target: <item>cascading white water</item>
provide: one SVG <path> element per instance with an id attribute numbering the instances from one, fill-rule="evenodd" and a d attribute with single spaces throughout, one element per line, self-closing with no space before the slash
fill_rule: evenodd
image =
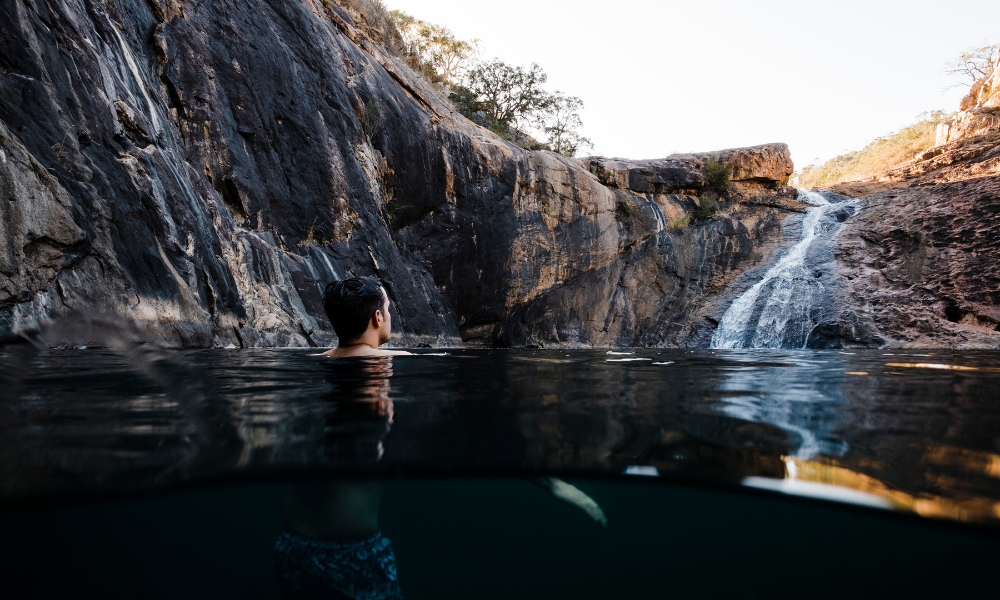
<path id="1" fill-rule="evenodd" d="M 810 249 L 818 238 L 834 235 L 840 228 L 840 223 L 832 214 L 843 209 L 844 204 L 830 203 L 820 193 L 799 189 L 799 198 L 814 206 L 807 209 L 803 220 L 800 240 L 766 272 L 760 280 L 735 300 L 723 316 L 712 338 L 711 346 L 715 348 L 804 348 L 810 333 L 819 321 L 817 306 L 822 298 L 825 287 L 819 278 L 807 264 Z"/>

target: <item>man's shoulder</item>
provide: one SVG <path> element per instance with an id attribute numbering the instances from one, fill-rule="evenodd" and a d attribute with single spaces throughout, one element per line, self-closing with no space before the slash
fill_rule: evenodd
<path id="1" fill-rule="evenodd" d="M 366 357 L 381 356 L 388 356 L 411 355 L 411 352 L 399 350 L 391 350 L 367 347 L 363 350 L 357 347 L 345 348 L 338 347 L 327 351 L 319 355 L 320 357 L 337 358 Z"/>

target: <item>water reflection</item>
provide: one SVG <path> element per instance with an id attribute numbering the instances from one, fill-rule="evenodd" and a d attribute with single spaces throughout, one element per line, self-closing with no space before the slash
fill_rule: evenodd
<path id="1" fill-rule="evenodd" d="M 509 475 L 529 478 L 575 474 L 609 476 L 658 475 L 661 479 L 737 485 L 750 476 L 784 480 L 795 463 L 798 479 L 875 493 L 900 510 L 972 521 L 995 522 L 1000 494 L 1000 417 L 995 410 L 998 356 L 988 352 L 941 352 L 919 357 L 903 353 L 812 351 L 635 351 L 628 363 L 599 351 L 449 351 L 449 355 L 395 357 L 392 363 L 366 363 L 360 368 L 313 356 L 307 351 L 195 351 L 147 355 L 139 369 L 123 351 L 48 351 L 26 359 L 10 354 L 0 357 L 0 374 L 11 384 L 0 390 L 0 495 L 10 502 L 35 496 L 158 488 L 187 482 L 297 474 L 350 476 Z M 955 365 L 959 370 L 901 365 Z"/>
<path id="2" fill-rule="evenodd" d="M 401 597 L 396 570 L 396 561 L 390 540 L 382 535 L 378 525 L 378 515 L 385 486 L 383 482 L 359 480 L 315 480 L 292 484 L 286 496 L 283 511 L 284 530 L 276 541 L 274 565 L 276 576 L 284 594 L 290 598 L 356 598 L 389 599 Z M 326 410 L 315 416 L 323 428 L 321 448 L 326 459 L 334 463 L 344 461 L 356 465 L 377 463 L 384 455 L 383 440 L 391 429 L 394 413 L 391 395 L 392 357 L 373 357 L 322 361 L 324 376 L 330 386 Z"/>
<path id="3" fill-rule="evenodd" d="M 819 359 L 793 354 L 774 357 L 788 362 L 786 368 L 770 370 L 767 378 L 762 378 L 758 368 L 748 368 L 735 364 L 725 369 L 726 378 L 719 386 L 720 394 L 718 409 L 726 414 L 745 421 L 772 424 L 797 436 L 799 440 L 796 446 L 789 454 L 795 458 L 807 460 L 817 455 L 840 456 L 846 452 L 848 444 L 833 433 L 838 426 L 844 400 L 839 387 L 830 385 L 831 374 L 845 371 L 841 355 L 826 355 Z M 741 355 L 735 354 L 732 358 L 738 360 Z M 753 360 L 752 353 L 747 359 Z"/>

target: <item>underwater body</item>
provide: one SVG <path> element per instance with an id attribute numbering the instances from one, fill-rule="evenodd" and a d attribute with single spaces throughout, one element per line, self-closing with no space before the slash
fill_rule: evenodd
<path id="1" fill-rule="evenodd" d="M 378 520 L 382 535 L 392 543 L 401 597 L 607 597 L 616 593 L 712 597 L 747 594 L 783 598 L 833 571 L 843 574 L 810 594 L 822 597 L 884 595 L 908 590 L 918 596 L 972 588 L 983 582 L 1000 545 L 995 412 L 1000 365 L 995 353 L 980 351 L 901 352 L 810 350 L 414 350 L 420 354 L 382 359 L 330 360 L 305 350 L 221 350 L 120 352 L 101 349 L 56 349 L 38 353 L 7 346 L 0 456 L 3 537 L 20 550 L 4 561 L 4 576 L 52 594 L 84 588 L 101 597 L 280 597 L 272 562 L 288 486 L 311 481 L 383 481 L 386 485 Z M 547 494 L 537 479 L 558 477 L 598 504 L 607 520 L 603 526 L 578 506 Z"/>

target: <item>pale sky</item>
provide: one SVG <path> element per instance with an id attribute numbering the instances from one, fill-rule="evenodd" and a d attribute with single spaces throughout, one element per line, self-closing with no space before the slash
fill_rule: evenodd
<path id="1" fill-rule="evenodd" d="M 943 73 L 944 64 L 970 46 L 1000 42 L 1000 0 L 810 0 L 676 1 L 504 0 L 496 3 L 461 0 L 385 0 L 390 9 L 400 9 L 420 19 L 447 26 L 461 39 L 480 38 L 484 56 L 523 66 L 538 62 L 549 76 L 547 88 L 583 98 L 583 132 L 596 146 L 589 154 L 643 158 L 777 142 L 788 142 L 797 168 L 865 145 L 869 141 L 913 122 L 919 113 L 935 109 L 956 110 L 965 89 L 944 89 L 957 81 Z"/>

